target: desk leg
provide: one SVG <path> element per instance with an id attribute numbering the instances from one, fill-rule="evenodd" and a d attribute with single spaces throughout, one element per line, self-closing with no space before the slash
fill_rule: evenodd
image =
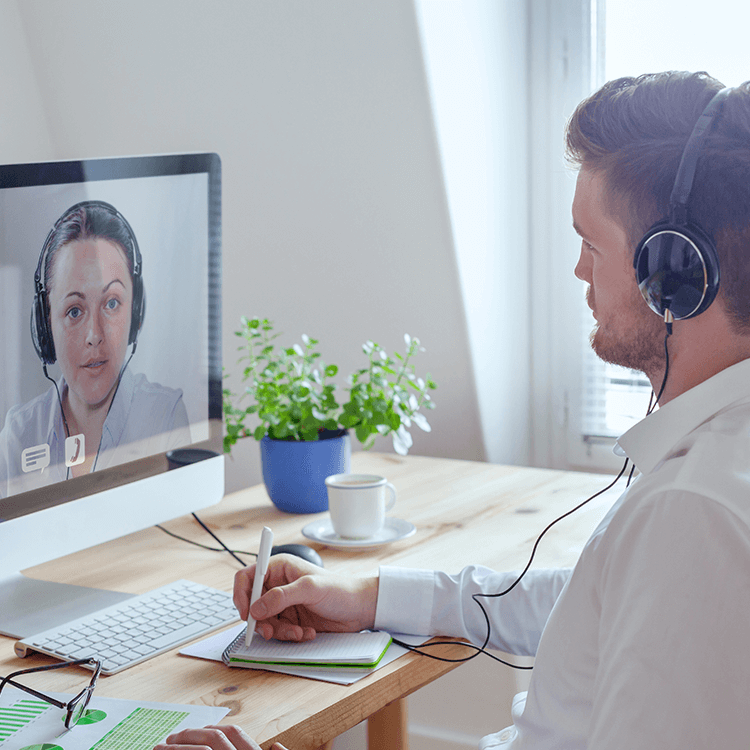
<path id="1" fill-rule="evenodd" d="M 391 703 L 369 717 L 367 730 L 368 742 L 368 750 L 408 750 L 408 719 L 406 698 L 402 698 Z"/>

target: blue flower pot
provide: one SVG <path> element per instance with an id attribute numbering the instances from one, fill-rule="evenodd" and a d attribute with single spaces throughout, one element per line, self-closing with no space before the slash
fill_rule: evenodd
<path id="1" fill-rule="evenodd" d="M 262 475 L 266 489 L 272 502 L 279 510 L 289 513 L 316 513 L 329 510 L 325 478 L 331 475 L 350 472 L 351 445 L 348 431 L 322 432 L 323 438 L 316 441 L 291 441 L 270 439 L 267 435 L 260 440 Z"/>

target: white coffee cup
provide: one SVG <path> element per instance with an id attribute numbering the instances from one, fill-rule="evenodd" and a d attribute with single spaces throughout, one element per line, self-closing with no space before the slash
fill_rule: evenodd
<path id="1" fill-rule="evenodd" d="M 340 537 L 348 539 L 366 539 L 374 537 L 384 526 L 386 512 L 394 506 L 396 499 L 396 488 L 384 477 L 366 474 L 339 474 L 326 477 L 325 482 L 327 489 L 330 515 L 335 533 Z M 386 495 L 391 495 L 387 502 Z"/>

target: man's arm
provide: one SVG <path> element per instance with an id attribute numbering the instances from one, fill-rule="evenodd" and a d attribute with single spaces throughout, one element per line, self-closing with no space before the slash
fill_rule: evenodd
<path id="1" fill-rule="evenodd" d="M 263 594 L 252 609 L 257 631 L 267 638 L 273 637 L 285 640 L 310 640 L 319 632 L 354 632 L 375 626 L 393 632 L 464 637 L 475 643 L 482 643 L 486 635 L 486 624 L 480 608 L 472 597 L 474 593 L 495 594 L 509 587 L 517 579 L 518 573 L 497 573 L 486 568 L 470 566 L 454 577 L 440 572 L 383 567 L 379 576 L 357 578 L 335 574 L 294 557 L 279 555 L 271 559 Z M 568 569 L 530 571 L 508 595 L 500 598 L 480 597 L 492 624 L 491 647 L 518 654 L 534 654 L 547 618 L 570 574 Z M 236 573 L 234 600 L 241 617 L 246 620 L 255 571 L 254 565 Z"/>
<path id="2" fill-rule="evenodd" d="M 512 586 L 521 572 L 499 573 L 482 566 L 468 566 L 455 576 L 440 572 L 381 567 L 376 627 L 387 630 L 424 635 L 441 635 L 465 638 L 476 644 L 483 643 L 487 635 L 487 622 L 481 609 L 486 610 L 491 626 L 489 647 L 520 655 L 534 655 L 543 630 L 553 606 L 570 575 L 570 569 L 530 570 L 510 592 L 502 596 L 495 596 Z"/>

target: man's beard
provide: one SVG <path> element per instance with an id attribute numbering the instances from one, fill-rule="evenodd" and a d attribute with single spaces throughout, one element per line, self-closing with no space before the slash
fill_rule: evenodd
<path id="1" fill-rule="evenodd" d="M 630 307 L 627 317 L 632 321 L 627 324 L 614 325 L 612 321 L 607 325 L 597 324 L 589 336 L 592 348 L 599 358 L 609 363 L 644 372 L 647 376 L 656 375 L 664 369 L 665 362 L 664 345 L 665 325 L 662 319 L 650 309 L 639 294 Z"/>

